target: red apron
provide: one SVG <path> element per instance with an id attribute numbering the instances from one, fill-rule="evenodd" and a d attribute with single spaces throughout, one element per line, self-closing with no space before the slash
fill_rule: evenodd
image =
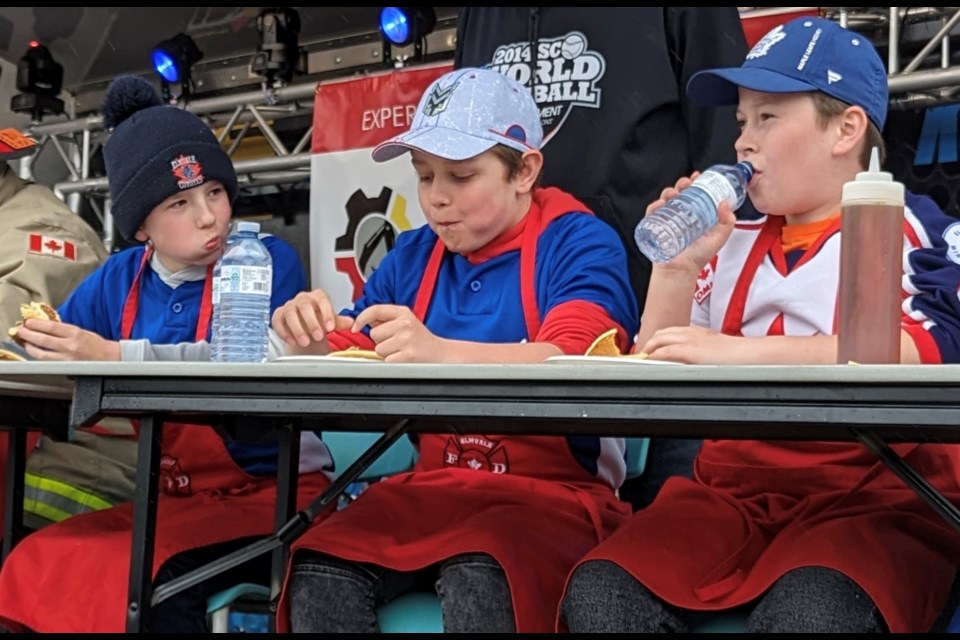
<path id="1" fill-rule="evenodd" d="M 373 484 L 354 503 L 311 528 L 292 545 L 292 552 L 305 547 L 355 562 L 367 562 L 402 571 L 417 570 L 460 554 L 488 553 L 505 569 L 519 632 L 552 632 L 565 576 L 577 560 L 624 521 L 630 513 L 629 505 L 618 500 L 610 487 L 580 467 L 562 437 L 455 435 L 420 435 L 420 458 L 414 470 Z M 533 292 L 533 265 L 539 224 L 533 219 L 527 223 L 521 251 L 521 286 L 528 336 L 536 337 L 540 321 Z M 413 309 L 422 322 L 433 292 L 445 248 L 438 242 L 427 266 Z M 278 630 L 289 630 L 285 588 L 277 617 Z"/>
<path id="2" fill-rule="evenodd" d="M 15 548 L 0 571 L 0 620 L 13 628 L 21 625 L 38 632 L 124 632 L 125 626 L 132 524 L 132 503 L 126 503 L 107 510 L 79 515 L 31 534 Z M 164 426 L 153 574 L 173 555 L 196 548 L 247 537 L 271 535 L 274 523 L 276 482 L 274 477 L 252 477 L 235 464 L 219 435 L 210 427 L 171 423 Z M 304 508 L 311 499 L 329 486 L 329 480 L 321 473 L 303 474 L 298 485 L 299 507 Z M 133 318 L 136 313 L 136 280 L 127 304 L 133 299 Z M 201 313 L 201 323 L 209 322 L 209 313 Z M 205 287 L 205 301 L 210 293 Z"/>
<path id="3" fill-rule="evenodd" d="M 891 632 L 927 632 L 945 604 L 960 558 L 960 535 L 860 443 L 707 440 L 696 460 L 694 479 L 674 478 L 668 480 L 651 506 L 635 514 L 626 525 L 583 559 L 613 561 L 668 603 L 687 609 L 704 611 L 729 609 L 756 600 L 787 572 L 801 567 L 818 566 L 839 570 L 860 585 L 876 603 Z M 908 463 L 956 504 L 960 498 L 956 445 L 894 445 Z M 743 307 L 732 301 L 723 325 L 725 334 L 740 335 Z M 746 295 L 751 275 L 749 268 L 735 288 Z"/>

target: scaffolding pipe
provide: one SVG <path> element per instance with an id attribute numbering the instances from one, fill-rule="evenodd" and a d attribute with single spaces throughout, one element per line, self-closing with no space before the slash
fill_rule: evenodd
<path id="1" fill-rule="evenodd" d="M 284 156 L 246 160 L 235 162 L 234 166 L 238 176 L 245 176 L 266 171 L 279 171 L 309 168 L 311 160 L 311 153 L 300 153 Z M 54 186 L 54 190 L 59 194 L 98 192 L 104 192 L 108 190 L 108 181 L 106 177 L 101 177 L 70 182 L 62 182 Z"/>
<path id="2" fill-rule="evenodd" d="M 261 89 L 246 92 L 193 100 L 186 105 L 185 110 L 199 115 L 253 105 L 269 104 L 266 96 Z M 34 125 L 30 129 L 31 134 L 35 136 L 72 134 L 88 129 L 103 129 L 103 118 L 97 114 L 83 119 Z M 317 86 L 317 82 L 310 82 L 275 89 L 276 99 L 282 102 L 310 99 L 311 103 Z"/>

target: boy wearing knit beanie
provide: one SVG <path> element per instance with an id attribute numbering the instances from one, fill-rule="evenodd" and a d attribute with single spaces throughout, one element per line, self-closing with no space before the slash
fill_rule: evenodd
<path id="1" fill-rule="evenodd" d="M 224 250 L 238 184 L 232 162 L 206 124 L 196 115 L 162 103 L 155 89 L 144 79 L 121 76 L 109 86 L 103 108 L 104 124 L 113 131 L 104 152 L 116 226 L 125 239 L 144 243 L 111 255 L 104 265 L 84 280 L 58 310 L 63 322 L 30 321 L 18 333 L 31 356 L 39 360 L 120 360 L 120 339 L 169 344 L 208 341 L 212 308 L 212 268 Z M 70 452 L 84 445 L 101 454 L 96 470 L 47 465 L 34 469 L 59 487 L 58 497 L 78 496 L 76 511 L 60 511 L 60 521 L 27 537 L 6 560 L 0 581 L 0 622 L 13 629 L 28 628 L 38 632 L 121 632 L 126 627 L 132 504 L 102 499 L 110 479 L 125 478 L 132 496 L 135 450 L 124 459 L 111 458 L 104 442 L 117 439 L 102 429 L 76 443 L 48 442 L 46 452 L 63 460 L 77 459 Z M 252 443 L 226 442 L 210 427 L 167 423 L 164 427 L 153 578 L 163 582 L 233 548 L 239 540 L 272 533 L 278 445 L 275 441 Z M 150 631 L 206 631 L 205 600 L 208 594 L 240 581 L 267 581 L 269 565 L 245 565 L 167 600 L 144 615 Z M 273 259 L 272 310 L 306 287 L 306 278 L 297 251 L 276 237 L 262 238 Z M 301 495 L 312 495 L 329 485 L 322 472 L 301 475 Z M 328 458 L 303 466 L 300 471 L 316 471 L 330 463 Z M 43 447 L 30 457 L 38 464 L 45 456 Z"/>

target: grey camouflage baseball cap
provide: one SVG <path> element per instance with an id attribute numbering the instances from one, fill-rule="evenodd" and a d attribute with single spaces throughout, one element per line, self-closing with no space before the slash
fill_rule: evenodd
<path id="1" fill-rule="evenodd" d="M 539 150 L 543 136 L 538 107 L 526 87 L 492 69 L 474 68 L 461 68 L 447 73 L 436 80 L 424 92 L 409 130 L 377 146 L 372 153 L 373 161 L 382 162 L 395 158 L 414 148 L 448 160 L 464 160 L 480 154 L 499 143 L 520 151 Z"/>

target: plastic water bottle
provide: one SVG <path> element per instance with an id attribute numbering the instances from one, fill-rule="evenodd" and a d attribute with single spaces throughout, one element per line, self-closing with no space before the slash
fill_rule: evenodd
<path id="1" fill-rule="evenodd" d="M 752 165 L 745 161 L 732 165 L 714 165 L 702 173 L 692 184 L 662 206 L 644 217 L 635 229 L 635 242 L 642 253 L 653 262 L 662 263 L 671 260 L 718 222 L 718 206 L 725 201 L 735 210 L 741 207 L 746 197 L 746 188 L 754 172 Z"/>
<path id="2" fill-rule="evenodd" d="M 272 259 L 268 251 L 258 237 L 259 223 L 241 221 L 236 224 L 236 238 L 234 243 L 228 247 L 221 259 L 218 298 L 214 311 L 215 323 L 211 349 L 211 359 L 220 362 L 262 362 L 267 360 L 268 336 L 272 278 Z"/>
<path id="3" fill-rule="evenodd" d="M 215 362 L 219 360 L 219 350 L 213 338 L 219 333 L 219 299 L 221 272 L 223 257 L 228 249 L 237 241 L 236 229 L 236 225 L 233 225 L 227 237 L 224 252 L 217 261 L 212 272 L 212 301 L 213 309 L 211 321 L 211 340 L 210 344 L 211 350 L 210 360 Z"/>

